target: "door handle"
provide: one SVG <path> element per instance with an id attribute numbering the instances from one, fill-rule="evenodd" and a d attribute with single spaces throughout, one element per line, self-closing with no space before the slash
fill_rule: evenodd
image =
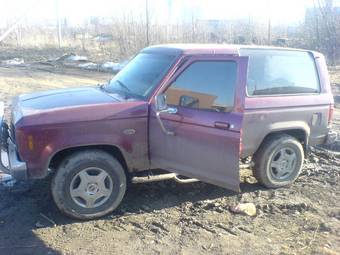
<path id="1" fill-rule="evenodd" d="M 230 128 L 230 123 L 224 122 L 218 122 L 218 121 L 214 123 L 214 126 L 217 128 L 227 130 Z"/>

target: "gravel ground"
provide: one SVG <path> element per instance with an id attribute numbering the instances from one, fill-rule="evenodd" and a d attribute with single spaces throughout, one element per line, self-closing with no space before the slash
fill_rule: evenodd
<path id="1" fill-rule="evenodd" d="M 145 254 L 340 254 L 340 206 L 339 202 L 340 192 L 339 182 L 340 170 L 340 146 L 339 142 L 330 148 L 314 148 L 305 163 L 301 176 L 291 187 L 272 190 L 265 189 L 255 183 L 248 171 L 243 173 L 242 193 L 236 193 L 203 183 L 197 183 L 182 185 L 169 181 L 150 184 L 141 184 L 131 185 L 121 205 L 115 213 L 99 220 L 83 222 L 71 220 L 61 215 L 53 204 L 50 193 L 48 180 L 37 181 L 27 192 L 17 192 L 5 190 L 0 191 L 0 254 Z M 16 94 L 50 88 L 64 87 L 81 84 L 95 84 L 109 79 L 109 74 L 82 71 L 74 69 L 66 69 L 38 64 L 22 67 L 0 67 L 0 99 L 7 99 Z M 231 208 L 241 202 L 255 203 L 258 214 L 254 217 L 232 213 Z M 340 70 L 333 69 L 331 73 L 334 91 L 338 96 L 340 93 Z M 340 133 L 340 108 L 335 111 L 334 129 Z"/>

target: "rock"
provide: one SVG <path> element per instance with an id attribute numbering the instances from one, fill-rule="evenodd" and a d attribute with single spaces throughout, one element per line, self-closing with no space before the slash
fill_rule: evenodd
<path id="1" fill-rule="evenodd" d="M 331 226 L 328 224 L 324 222 L 320 223 L 319 227 L 319 231 L 322 232 L 331 232 L 332 230 Z"/>
<path id="2" fill-rule="evenodd" d="M 252 176 L 248 176 L 249 177 L 246 177 L 245 181 L 247 181 L 245 182 L 249 184 L 253 184 L 257 183 L 257 182 L 256 178 Z"/>
<path id="3" fill-rule="evenodd" d="M 161 232 L 161 230 L 159 228 L 152 225 L 149 227 L 149 229 L 150 231 L 156 234 L 162 233 Z"/>
<path id="4" fill-rule="evenodd" d="M 208 210 L 213 209 L 220 206 L 220 203 L 212 201 L 213 200 L 205 200 L 203 205 L 203 209 Z"/>
<path id="5" fill-rule="evenodd" d="M 255 193 L 256 197 L 261 197 L 262 193 L 261 190 L 256 190 Z"/>
<path id="6" fill-rule="evenodd" d="M 214 210 L 219 213 L 223 213 L 225 211 L 222 207 L 218 207 Z"/>
<path id="7" fill-rule="evenodd" d="M 319 162 L 319 158 L 314 156 L 311 158 L 311 160 L 312 162 L 317 163 Z"/>
<path id="8" fill-rule="evenodd" d="M 153 225 L 158 228 L 163 230 L 164 231 L 169 232 L 169 231 L 164 225 L 164 224 L 154 221 L 153 220 L 152 225 Z"/>
<path id="9" fill-rule="evenodd" d="M 256 216 L 256 206 L 252 203 L 241 203 L 236 206 L 231 208 L 230 210 L 233 212 L 238 214 L 242 214 L 250 216 Z"/>

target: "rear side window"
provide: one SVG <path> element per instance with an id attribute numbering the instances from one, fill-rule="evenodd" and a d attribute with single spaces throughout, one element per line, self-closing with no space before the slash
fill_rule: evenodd
<path id="1" fill-rule="evenodd" d="M 316 93 L 320 92 L 320 88 L 318 76 L 314 60 L 311 54 L 307 52 L 299 51 L 272 50 L 254 49 L 241 49 L 240 52 L 242 56 L 249 56 L 247 91 L 248 95 L 252 96 L 261 95 L 296 94 L 303 93 Z"/>
<path id="2" fill-rule="evenodd" d="M 237 74 L 237 64 L 233 61 L 198 61 L 193 63 L 180 74 L 177 78 L 170 86 L 166 92 L 167 100 L 168 104 L 191 108 L 216 111 L 219 112 L 228 112 L 232 110 L 234 105 L 234 99 Z"/>

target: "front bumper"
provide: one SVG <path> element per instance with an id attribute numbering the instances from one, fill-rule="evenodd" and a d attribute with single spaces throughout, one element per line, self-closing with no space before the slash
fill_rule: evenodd
<path id="1" fill-rule="evenodd" d="M 9 133 L 9 129 L 7 123 L 3 120 L 4 112 L 4 103 L 0 101 L 0 159 L 0 171 L 12 175 L 14 179 L 19 180 L 23 180 L 27 179 L 27 168 L 26 163 L 19 159 L 15 143 L 12 140 Z"/>

